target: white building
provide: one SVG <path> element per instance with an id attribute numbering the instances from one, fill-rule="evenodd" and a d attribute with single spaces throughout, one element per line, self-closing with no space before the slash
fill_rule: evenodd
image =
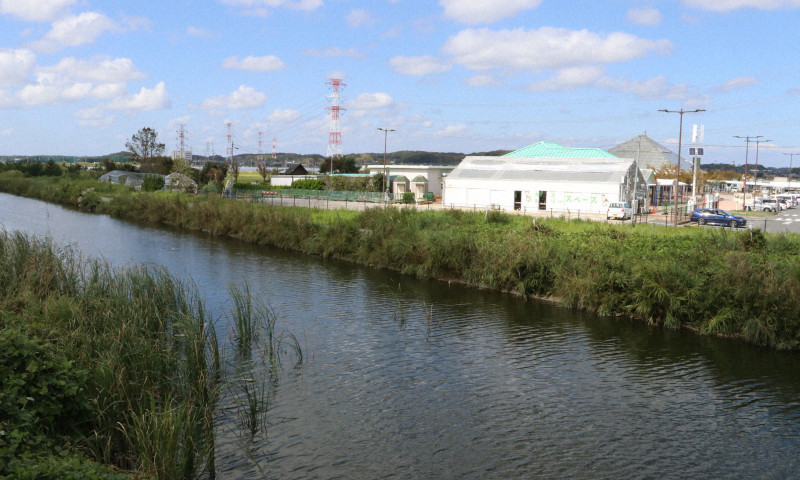
<path id="1" fill-rule="evenodd" d="M 386 173 L 390 180 L 390 192 L 401 195 L 406 192 L 414 192 L 415 198 L 419 199 L 429 192 L 435 195 L 442 195 L 443 185 L 443 180 L 456 166 L 448 166 L 408 165 L 393 165 L 385 165 Z M 384 165 L 368 165 L 367 170 L 370 175 L 373 175 L 384 172 Z"/>
<path id="2" fill-rule="evenodd" d="M 592 148 L 567 148 L 551 142 L 541 142 L 500 157 L 484 156 L 467 156 L 445 179 L 443 203 L 457 207 L 502 209 L 509 210 L 545 210 L 559 212 L 605 213 L 607 206 L 610 202 L 624 201 L 633 202 L 635 186 L 638 193 L 636 197 L 641 204 L 646 197 L 647 185 L 636 165 L 634 159 L 617 157 L 600 149 Z"/>

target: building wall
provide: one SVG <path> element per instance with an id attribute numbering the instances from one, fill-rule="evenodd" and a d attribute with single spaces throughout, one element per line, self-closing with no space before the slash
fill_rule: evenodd
<path id="1" fill-rule="evenodd" d="M 546 192 L 545 209 L 558 212 L 577 211 L 592 213 L 605 213 L 608 203 L 627 200 L 621 199 L 622 183 L 598 183 L 559 181 L 489 181 L 481 179 L 458 179 L 446 178 L 443 203 L 457 207 L 496 208 L 511 210 L 515 209 L 515 190 L 520 192 L 520 210 L 538 210 L 540 206 L 540 192 Z"/>
<path id="2" fill-rule="evenodd" d="M 404 176 L 411 180 L 418 176 L 422 176 L 428 179 L 427 188 L 427 192 L 431 192 L 435 195 L 442 195 L 442 184 L 444 176 L 455 168 L 454 166 L 436 166 L 414 165 L 387 165 L 386 170 L 388 176 L 400 175 Z M 370 175 L 384 172 L 384 168 L 382 164 L 380 165 L 368 165 L 367 170 Z M 405 185 L 404 191 L 415 191 L 412 185 Z M 397 188 L 393 188 L 393 193 L 399 193 Z"/>

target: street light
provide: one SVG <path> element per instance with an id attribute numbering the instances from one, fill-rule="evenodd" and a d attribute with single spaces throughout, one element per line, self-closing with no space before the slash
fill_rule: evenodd
<path id="1" fill-rule="evenodd" d="M 790 165 L 788 174 L 787 191 L 787 192 L 791 190 L 791 182 L 792 168 L 792 164 L 793 156 L 796 155 L 800 155 L 800 154 L 796 153 L 782 153 L 785 155 L 789 155 L 790 157 Z"/>
<path id="2" fill-rule="evenodd" d="M 754 143 L 756 143 L 756 170 L 754 184 L 754 195 L 755 193 L 756 188 L 757 190 L 758 167 L 758 156 L 759 144 L 763 142 L 768 142 L 772 140 L 755 140 Z"/>
<path id="3" fill-rule="evenodd" d="M 393 129 L 389 129 L 378 127 L 378 130 L 385 132 L 385 139 L 384 158 L 383 167 L 384 193 L 386 193 L 388 189 L 388 181 L 386 167 L 386 154 L 387 150 L 388 132 L 392 132 L 397 131 Z"/>
<path id="4" fill-rule="evenodd" d="M 704 109 L 698 109 L 690 111 L 686 111 L 682 109 L 678 110 L 659 109 L 660 112 L 671 113 L 680 113 L 679 140 L 678 157 L 674 196 L 675 211 L 674 226 L 677 227 L 678 221 L 678 201 L 679 179 L 681 166 L 680 164 L 681 160 L 682 138 L 682 119 L 684 113 L 695 113 L 704 112 Z"/>
<path id="5" fill-rule="evenodd" d="M 746 139 L 746 159 L 744 175 L 743 190 L 743 210 L 746 210 L 746 199 L 748 190 L 747 189 L 748 162 L 749 144 L 751 138 L 755 139 L 764 137 L 759 135 L 760 136 L 734 136 L 734 138 Z"/>

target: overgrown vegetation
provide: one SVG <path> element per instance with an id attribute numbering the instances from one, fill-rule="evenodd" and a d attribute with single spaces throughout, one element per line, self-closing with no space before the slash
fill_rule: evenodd
<path id="1" fill-rule="evenodd" d="M 449 210 L 418 211 L 413 209 L 376 208 L 361 212 L 340 211 L 330 212 L 250 203 L 161 192 L 148 194 L 120 191 L 96 210 L 120 217 L 173 225 L 187 230 L 202 230 L 247 241 L 396 270 L 421 277 L 455 280 L 478 287 L 521 294 L 558 298 L 564 305 L 610 315 L 628 316 L 668 328 L 688 327 L 704 334 L 733 336 L 754 344 L 778 348 L 800 349 L 800 237 L 789 234 L 766 234 L 757 230 L 736 231 L 693 228 L 668 229 L 643 225 L 613 225 L 577 220 L 541 219 L 490 212 L 486 214 Z M 0 174 L 0 190 L 45 198 L 63 198 L 52 192 L 75 191 L 69 181 L 55 184 L 52 180 L 10 177 Z M 61 202 L 74 205 L 74 199 Z"/>
<path id="2" fill-rule="evenodd" d="M 220 395 L 226 395 L 239 415 L 263 426 L 267 405 L 258 403 L 255 413 L 238 387 L 243 367 L 226 356 L 218 343 L 214 325 L 192 285 L 178 281 L 159 267 L 146 267 L 116 270 L 98 261 L 80 262 L 76 253 L 32 237 L 1 232 L 0 241 L 0 479 L 122 479 L 134 471 L 137 478 L 182 479 L 215 476 L 215 421 Z M 281 356 L 291 355 L 297 363 L 303 362 L 298 343 L 292 336 L 276 333 L 274 313 L 251 297 L 249 290 L 230 289 L 234 304 L 226 317 L 236 328 L 238 338 L 234 357 L 252 359 L 249 376 L 261 379 L 264 396 L 276 387 Z M 252 438 L 254 427 L 249 422 L 242 430 L 242 438 Z"/>

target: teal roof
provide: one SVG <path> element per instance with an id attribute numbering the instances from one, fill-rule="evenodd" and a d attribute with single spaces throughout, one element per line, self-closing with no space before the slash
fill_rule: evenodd
<path id="1" fill-rule="evenodd" d="M 617 158 L 616 156 L 599 148 L 576 148 L 564 147 L 555 143 L 542 141 L 537 143 L 509 153 L 502 156 L 507 157 L 546 158 Z"/>

